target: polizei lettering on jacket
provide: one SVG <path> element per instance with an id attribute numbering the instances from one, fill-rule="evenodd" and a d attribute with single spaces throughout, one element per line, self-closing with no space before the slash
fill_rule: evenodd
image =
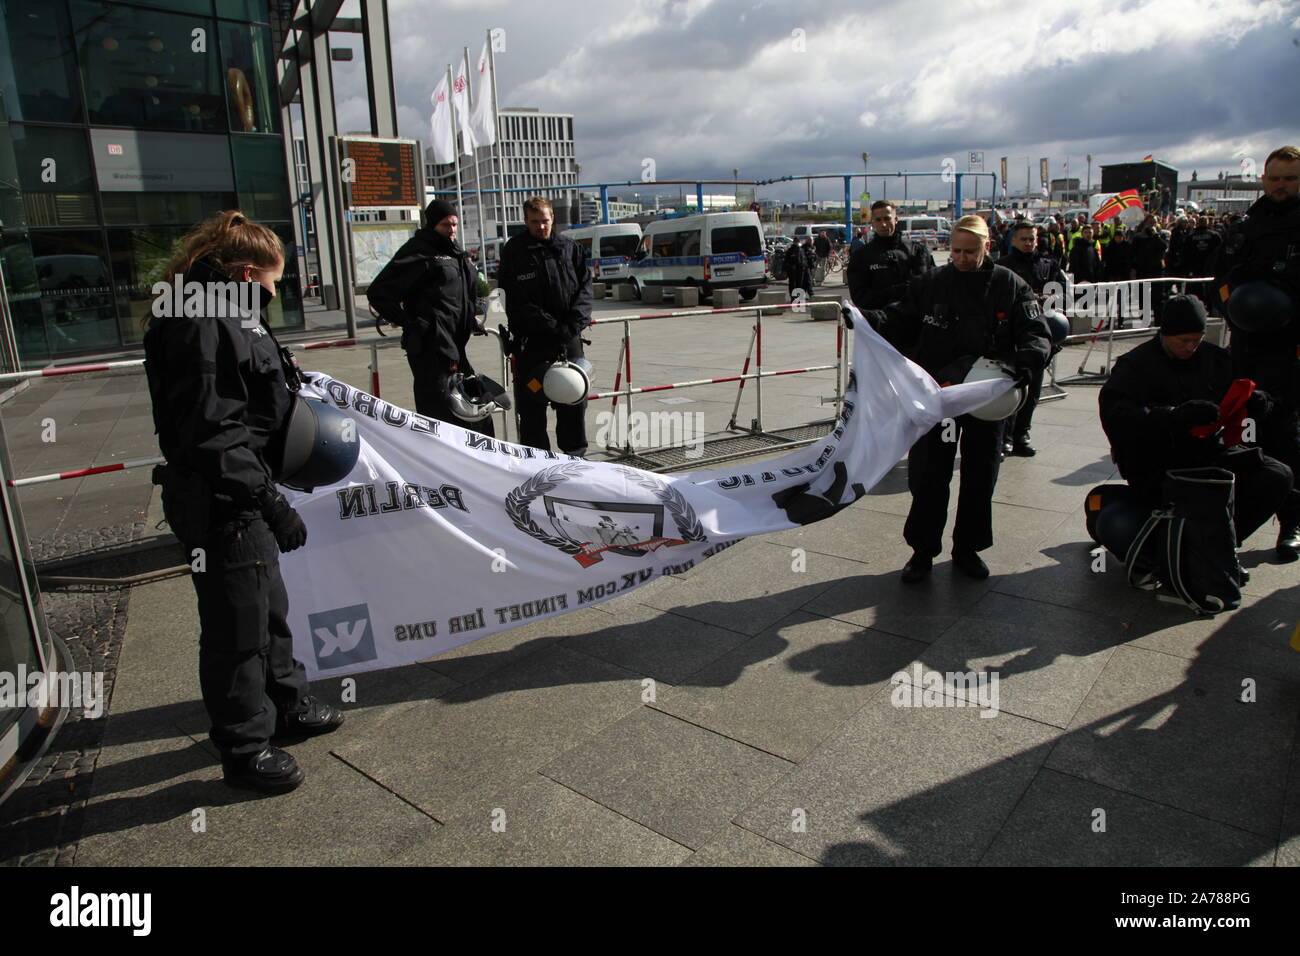
<path id="1" fill-rule="evenodd" d="M 336 492 L 339 505 L 339 519 L 344 520 L 428 507 L 437 509 L 450 508 L 468 512 L 461 489 L 455 486 L 445 484 L 437 488 L 393 481 L 387 481 L 382 484 L 374 483 L 352 485 Z"/>

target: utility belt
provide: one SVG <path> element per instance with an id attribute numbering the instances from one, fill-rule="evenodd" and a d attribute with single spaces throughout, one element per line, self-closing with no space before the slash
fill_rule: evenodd
<path id="1" fill-rule="evenodd" d="M 213 528 L 238 518 L 256 515 L 256 509 L 237 505 L 229 496 L 215 493 L 209 483 L 200 474 L 166 463 L 154 466 L 151 477 L 153 484 L 160 486 L 163 511 L 168 525 L 179 540 L 187 544 L 198 542 L 207 537 Z"/>

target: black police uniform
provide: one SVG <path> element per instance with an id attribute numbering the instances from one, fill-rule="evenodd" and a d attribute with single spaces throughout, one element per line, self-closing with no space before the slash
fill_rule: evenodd
<path id="1" fill-rule="evenodd" d="M 814 282 L 814 271 L 815 263 L 813 253 L 810 247 L 795 240 L 786 251 L 785 264 L 790 298 L 794 301 L 796 290 L 803 290 L 806 297 L 811 295 Z"/>
<path id="2" fill-rule="evenodd" d="M 157 471 L 167 521 L 189 555 L 203 548 L 203 569 L 192 574 L 201 624 L 199 659 L 201 693 L 212 724 L 210 736 L 226 763 L 260 754 L 277 728 L 277 717 L 301 712 L 308 687 L 304 667 L 293 656 L 292 636 L 287 622 L 288 598 L 279 568 L 277 541 L 264 515 L 269 498 L 284 502 L 274 488 L 272 466 L 282 455 L 283 434 L 294 399 L 276 341 L 265 326 L 241 317 L 233 300 L 220 317 L 210 297 L 204 315 L 155 319 L 144 338 L 147 374 L 160 449 L 168 462 Z M 229 282 L 201 260 L 184 276 L 187 282 Z"/>
<path id="3" fill-rule="evenodd" d="M 560 450 L 572 456 L 585 456 L 588 445 L 585 427 L 586 400 L 573 406 L 549 402 L 540 388 L 533 389 L 546 365 L 561 357 L 572 359 L 583 357 L 582 329 L 591 323 L 592 279 L 583 247 L 561 233 L 542 241 L 525 232 L 510 239 L 502 248 L 498 278 L 505 297 L 508 325 L 514 342 L 515 366 L 514 391 L 522 444 L 550 451 L 546 425 L 546 407 L 553 404 L 556 414 L 556 437 Z"/>
<path id="4" fill-rule="evenodd" d="M 1295 472 L 1300 475 L 1300 324 L 1293 322 L 1272 332 L 1251 332 L 1232 324 L 1231 351 L 1234 376 L 1252 379 L 1274 399 L 1274 410 L 1259 423 L 1259 442 L 1267 454 L 1286 463 Z M 1278 283 L 1300 304 L 1300 196 L 1279 203 L 1266 195 L 1250 206 L 1246 219 L 1229 230 L 1220 254 L 1217 285 L 1231 290 L 1250 281 L 1270 280 Z M 1300 525 L 1300 492 L 1294 493 L 1279 515 L 1284 534 Z"/>
<path id="5" fill-rule="evenodd" d="M 1126 234 L 1122 240 L 1117 234 L 1109 244 L 1103 259 L 1103 270 L 1106 281 L 1128 281 L 1134 265 L 1134 258 L 1133 245 Z"/>
<path id="6" fill-rule="evenodd" d="M 1165 273 L 1164 259 L 1168 250 L 1167 242 L 1158 231 L 1149 227 L 1138 230 L 1133 236 L 1133 266 L 1138 280 L 1163 277 Z M 1154 283 L 1151 296 L 1155 322 L 1159 323 L 1163 313 L 1164 303 L 1168 296 L 1168 284 Z"/>
<path id="7" fill-rule="evenodd" d="M 1223 239 L 1218 233 L 1208 227 L 1198 228 L 1186 237 L 1182 252 L 1179 274 L 1186 277 L 1199 277 L 1212 275 Z M 1209 309 L 1214 306 L 1215 296 L 1211 295 L 1212 290 L 1203 284 L 1188 284 L 1188 292 L 1197 296 Z"/>
<path id="8" fill-rule="evenodd" d="M 986 260 L 980 269 L 962 273 L 949 263 L 914 283 L 902 303 L 864 316 L 881 330 L 882 335 L 942 384 L 955 384 L 963 380 L 972 358 L 983 356 L 1009 363 L 1025 378 L 1041 371 L 1050 350 L 1050 333 L 1029 285 L 1008 269 Z M 961 448 L 961 479 L 953 542 L 953 553 L 974 553 L 992 546 L 992 497 L 999 469 L 1002 422 L 989 422 L 964 414 L 955 420 Z M 943 441 L 945 428 L 942 423 L 918 440 L 909 453 L 908 480 L 913 499 L 903 535 L 915 552 L 932 557 L 941 553 L 957 441 Z"/>
<path id="9" fill-rule="evenodd" d="M 402 344 L 412 371 L 416 409 L 419 413 L 489 435 L 495 434 L 491 415 L 474 423 L 457 417 L 450 408 L 448 393 L 449 378 L 458 371 L 469 377 L 476 373 L 466 354 L 467 342 L 478 329 L 475 316 L 477 272 L 470 255 L 427 223 L 410 238 L 372 281 L 367 292 L 368 302 L 382 318 L 402 328 Z"/>
<path id="10" fill-rule="evenodd" d="M 1066 278 L 1053 256 L 1041 253 L 1025 254 L 1014 247 L 998 263 L 1013 272 L 1030 286 L 1036 296 L 1042 297 L 1049 282 L 1056 285 L 1055 294 L 1062 297 L 1065 293 Z M 1034 377 L 1027 390 L 1026 400 L 1020 411 L 1012 418 L 1007 420 L 1006 429 L 1015 450 L 1022 454 L 1034 454 L 1029 442 L 1033 415 L 1041 395 L 1043 373 L 1041 369 Z"/>
<path id="11" fill-rule="evenodd" d="M 890 303 L 905 299 L 910 283 L 931 273 L 934 269 L 934 259 L 925 244 L 904 239 L 896 231 L 892 236 L 884 237 L 877 235 L 851 255 L 846 272 L 846 279 L 853 303 L 862 311 L 882 309 Z"/>
<path id="12" fill-rule="evenodd" d="M 1119 358 L 1099 396 L 1100 420 L 1112 447 L 1112 456 L 1122 476 L 1149 506 L 1159 506 L 1167 469 L 1212 466 L 1227 468 L 1236 475 L 1235 520 L 1239 543 L 1263 524 L 1285 502 L 1294 481 L 1290 467 L 1272 458 L 1242 449 L 1225 450 L 1220 438 L 1195 438 L 1188 429 L 1203 422 L 1185 416 L 1197 410 L 1185 408 L 1186 402 L 1209 402 L 1217 406 L 1234 380 L 1228 351 L 1204 342 L 1189 359 L 1177 359 L 1167 355 L 1158 336 Z"/>

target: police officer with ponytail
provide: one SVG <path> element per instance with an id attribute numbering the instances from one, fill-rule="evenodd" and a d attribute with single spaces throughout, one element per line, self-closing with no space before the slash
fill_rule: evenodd
<path id="1" fill-rule="evenodd" d="M 227 784 L 268 793 L 291 791 L 303 781 L 303 772 L 290 754 L 270 744 L 334 730 L 342 723 L 342 711 L 310 695 L 303 665 L 294 658 L 286 590 L 280 574 L 277 555 L 301 548 L 307 540 L 307 527 L 274 483 L 294 398 L 298 372 L 267 326 L 266 314 L 284 269 L 283 244 L 273 231 L 235 211 L 225 211 L 196 227 L 178 243 L 167 277 L 182 277 L 188 302 L 194 289 L 201 291 L 201 308 L 175 309 L 170 301 L 156 300 L 144 339 L 147 373 L 159 446 L 168 463 L 154 470 L 168 523 L 194 561 L 193 580 L 200 618 L 199 665 L 202 697 L 211 723 L 210 736 L 220 754 Z"/>
<path id="2" fill-rule="evenodd" d="M 953 227 L 950 263 L 913 283 L 902 303 L 862 314 L 882 335 L 943 385 L 961 383 L 976 360 L 982 357 L 999 361 L 1022 387 L 1028 387 L 1041 372 L 1050 351 L 1050 334 L 1030 286 L 1012 272 L 990 260 L 988 225 L 978 216 L 964 216 Z M 954 462 L 959 440 L 961 452 L 961 481 L 952 545 L 953 566 L 969 577 L 983 580 L 990 572 L 978 553 L 992 545 L 992 498 L 999 469 L 1003 423 L 968 414 L 936 426 L 913 445 L 908 458 L 908 486 L 913 498 L 903 533 L 914 553 L 902 572 L 903 582 L 918 583 L 930 574 L 934 557 L 941 553 Z"/>

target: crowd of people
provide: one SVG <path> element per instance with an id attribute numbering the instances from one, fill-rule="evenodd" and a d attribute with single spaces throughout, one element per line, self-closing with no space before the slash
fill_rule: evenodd
<path id="1" fill-rule="evenodd" d="M 846 271 L 850 297 L 873 328 L 942 384 L 963 381 L 975 362 L 992 361 L 1028 395 L 1019 412 L 998 421 L 972 413 L 934 427 L 909 452 L 908 484 L 912 500 L 903 535 L 913 552 L 901 576 L 910 585 L 927 578 L 942 547 L 954 461 L 960 445 L 960 485 L 951 552 L 956 569 L 977 580 L 991 573 L 979 554 L 993 544 L 992 498 L 1003 454 L 1033 455 L 1028 429 L 1043 370 L 1061 337 L 1039 303 L 1045 287 L 1063 274 L 1139 279 L 1179 272 L 1217 276 L 1213 289 L 1172 297 L 1158 322 L 1160 335 L 1121 359 L 1102 394 L 1100 414 L 1122 476 L 1152 502 L 1163 470 L 1188 463 L 1221 465 L 1242 480 L 1237 513 L 1239 539 L 1277 515 L 1279 560 L 1300 558 L 1300 496 L 1293 487 L 1300 454 L 1300 148 L 1275 149 L 1264 166 L 1264 193 L 1243 219 L 1170 221 L 1150 215 L 1131 237 L 1119 224 L 1056 219 L 1043 231 L 1030 221 L 991 224 L 975 215 L 954 223 L 949 263 L 937 269 L 927 246 L 899 235 L 895 205 L 884 200 L 871 206 L 871 236 L 857 236 Z M 308 528 L 276 485 L 298 374 L 263 319 L 284 270 L 284 244 L 271 230 L 229 210 L 195 229 L 179 243 L 172 271 L 211 289 L 204 313 L 154 317 L 143 340 L 155 422 L 167 466 L 157 474 L 166 517 L 185 547 L 206 549 L 207 566 L 193 575 L 200 616 L 199 669 L 203 697 L 228 784 L 268 793 L 292 791 L 304 779 L 295 759 L 274 744 L 337 730 L 343 712 L 310 694 L 303 666 L 295 658 L 277 556 L 305 546 Z M 584 387 L 559 404 L 538 379 L 545 369 L 582 362 L 583 331 L 591 324 L 591 275 L 579 245 L 553 230 L 552 204 L 538 196 L 524 203 L 527 231 L 505 243 L 500 264 L 523 442 L 549 450 L 545 410 L 555 406 L 559 449 L 578 458 L 586 454 Z M 401 327 L 420 413 L 490 434 L 491 425 L 474 410 L 492 402 L 464 391 L 473 374 L 465 344 L 482 326 L 476 318 L 481 283 L 457 239 L 459 219 L 449 204 L 435 201 L 418 233 L 374 280 L 369 297 L 379 316 Z M 1226 434 L 1216 423 L 1236 379 L 1250 379 L 1253 390 L 1245 408 L 1259 420 L 1255 435 Z M 1228 304 L 1231 350 L 1204 345 L 1206 299 Z M 255 284 L 263 308 L 250 313 L 231 297 L 238 282 Z M 816 264 L 817 244 L 810 239 L 794 258 L 801 286 Z"/>

